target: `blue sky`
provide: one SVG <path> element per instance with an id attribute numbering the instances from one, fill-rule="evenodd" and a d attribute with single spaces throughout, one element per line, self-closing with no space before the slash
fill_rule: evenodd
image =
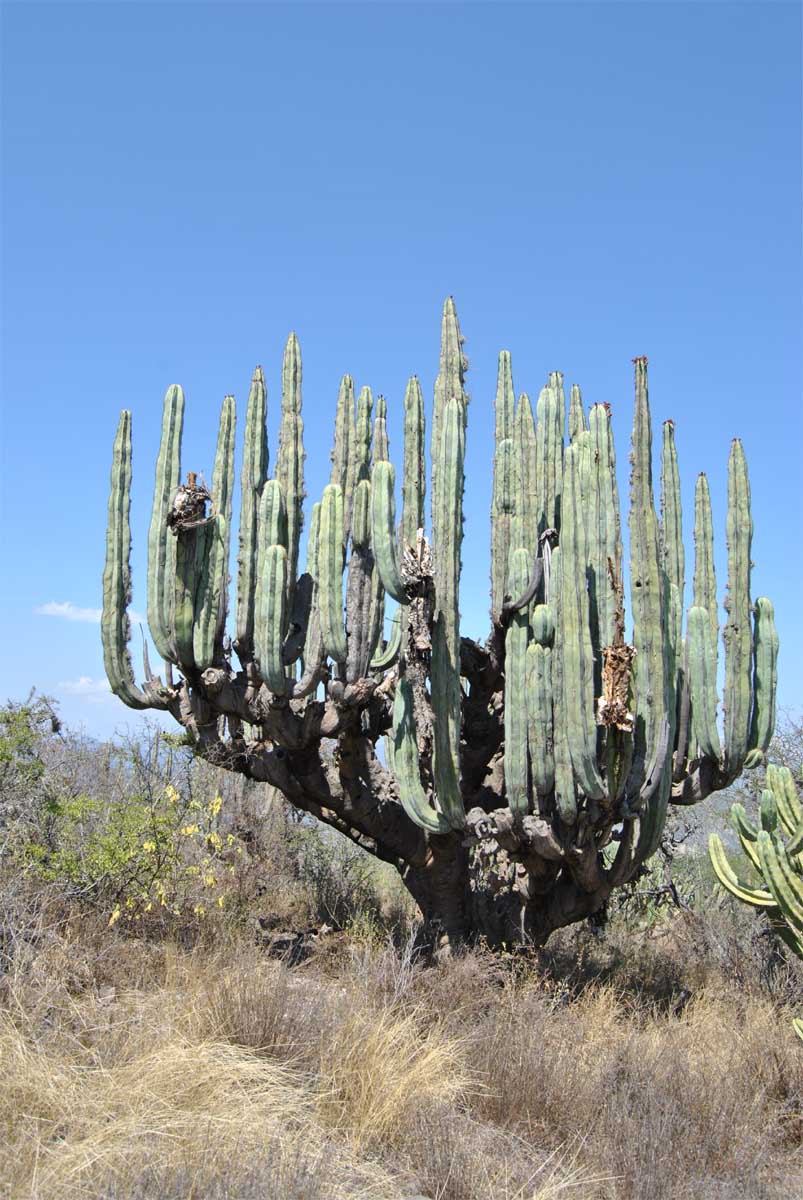
<path id="1" fill-rule="evenodd" d="M 2 516 L 6 586 L 2 587 L 0 696 L 23 697 L 32 684 L 60 698 L 65 717 L 100 735 L 137 718 L 104 691 L 98 623 L 111 442 L 120 408 L 134 411 L 134 609 L 144 611 L 145 544 L 162 398 L 168 383 L 181 382 L 188 398 L 183 463 L 210 472 L 220 400 L 232 390 L 242 419 L 252 367 L 265 367 L 275 450 L 281 352 L 288 331 L 297 330 L 303 351 L 309 504 L 324 487 L 337 383 L 344 370 L 388 397 L 393 457 L 401 461 L 401 398 L 408 373 L 417 372 L 431 399 L 442 301 L 455 294 L 471 368 L 462 610 L 468 632 L 486 632 L 493 398 L 498 350 L 511 349 L 516 387 L 536 394 L 552 368 L 582 386 L 585 401 L 612 404 L 622 487 L 626 486 L 634 354 L 649 354 L 653 419 L 675 418 L 689 550 L 695 476 L 706 468 L 712 485 L 723 599 L 726 466 L 730 437 L 743 437 L 751 472 L 754 520 L 754 592 L 774 598 L 781 639 L 780 703 L 803 709 L 803 654 L 799 632 L 801 589 L 801 14 L 793 3 L 642 3 L 421 4 L 6 3 L 3 7 L 3 310 Z"/>

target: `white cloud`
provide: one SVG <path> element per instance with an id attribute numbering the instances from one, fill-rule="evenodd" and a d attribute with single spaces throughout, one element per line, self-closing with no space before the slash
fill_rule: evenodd
<path id="1" fill-rule="evenodd" d="M 100 623 L 102 609 L 79 607 L 69 602 L 58 602 L 52 601 L 37 607 L 34 611 L 39 615 L 59 617 L 72 621 L 91 623 Z"/>
<path id="2" fill-rule="evenodd" d="M 34 611 L 39 615 L 58 617 L 71 621 L 98 624 L 101 620 L 102 610 L 98 608 L 80 607 L 68 601 L 64 602 L 51 601 L 37 607 Z M 132 611 L 128 614 L 133 625 L 144 624 L 146 619 L 139 613 Z"/>
<path id="3" fill-rule="evenodd" d="M 77 679 L 60 681 L 57 685 L 58 689 L 70 695 L 80 697 L 92 703 L 100 703 L 112 698 L 109 682 L 105 679 L 94 679 L 89 676 L 81 676 Z"/>

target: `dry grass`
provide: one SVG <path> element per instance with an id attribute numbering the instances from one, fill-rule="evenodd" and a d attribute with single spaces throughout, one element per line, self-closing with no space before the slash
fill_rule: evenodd
<path id="1" fill-rule="evenodd" d="M 577 942 L 571 979 L 557 983 L 554 967 L 572 948 L 561 944 L 540 969 L 475 953 L 427 970 L 407 951 L 358 942 L 292 970 L 242 942 L 191 950 L 132 940 L 90 918 L 60 918 L 41 909 L 6 980 L 0 1026 L 0 1193 L 13 1200 L 138 1197 L 313 1200 L 424 1195 L 435 1200 L 643 1200 L 779 1200 L 803 1193 L 803 1059 L 782 998 L 697 958 L 676 938 L 631 952 Z"/>

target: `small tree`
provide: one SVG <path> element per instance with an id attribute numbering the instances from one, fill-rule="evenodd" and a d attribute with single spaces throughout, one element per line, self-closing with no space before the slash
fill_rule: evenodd
<path id="1" fill-rule="evenodd" d="M 181 484 L 180 450 L 184 397 L 178 385 L 167 390 L 148 545 L 148 622 L 155 647 L 166 663 L 165 682 L 152 674 L 146 655 L 142 688 L 135 683 L 129 655 L 131 416 L 123 411 L 114 444 L 102 624 L 105 665 L 114 692 L 131 707 L 169 710 L 192 737 L 197 755 L 278 787 L 293 805 L 312 814 L 397 868 L 442 947 L 481 933 L 493 944 L 518 940 L 541 944 L 552 931 L 597 911 L 614 888 L 630 880 L 658 846 L 669 804 L 693 805 L 761 760 L 773 730 L 777 648 L 771 603 L 763 597 L 751 606 L 749 484 L 742 446 L 734 440 L 729 463 L 724 740 L 720 742 L 715 712 L 718 624 L 710 499 L 704 474 L 696 486 L 694 600 L 683 637 L 684 566 L 678 469 L 672 421 L 663 426 L 660 520 L 654 505 L 646 358 L 636 358 L 629 523 L 632 632 L 625 641 L 623 557 L 610 409 L 602 403 L 584 411 L 579 387 L 570 389 L 567 444 L 563 376 L 552 372 L 533 409 L 526 394 L 516 404 L 509 353 L 499 354 L 491 554 L 491 632 L 483 645 L 460 635 L 458 601 L 463 530 L 464 457 L 468 409 L 463 348 L 453 300 L 445 303 L 431 433 L 431 527 L 425 532 L 425 423 L 422 390 L 414 376 L 406 389 L 402 519 L 397 531 L 384 399 L 363 388 L 355 402 L 352 378 L 344 375 L 338 396 L 330 483 L 312 509 L 305 572 L 298 574 L 304 496 L 300 350 L 291 334 L 283 361 L 281 423 L 275 473 L 268 479 L 265 386 L 261 368 L 254 374 L 247 406 L 233 640 L 226 634 L 228 566 L 234 472 L 234 398 L 223 401 L 211 492 L 190 472 Z M 381 638 L 386 600 L 397 602 L 389 643 Z"/>

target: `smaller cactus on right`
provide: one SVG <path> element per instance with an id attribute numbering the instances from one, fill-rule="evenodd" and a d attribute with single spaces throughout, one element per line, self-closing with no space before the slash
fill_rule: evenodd
<path id="1" fill-rule="evenodd" d="M 715 873 L 724 888 L 743 902 L 765 909 L 773 927 L 789 948 L 803 960 L 803 808 L 793 776 L 788 768 L 768 765 L 766 775 L 767 786 L 762 792 L 758 826 L 750 821 L 743 806 L 737 803 L 732 806 L 731 819 L 745 854 L 764 885 L 757 888 L 741 881 L 728 862 L 721 839 L 713 832 L 709 839 L 709 852 Z M 803 1040 L 803 1020 L 796 1018 L 793 1023 L 796 1032 Z"/>

